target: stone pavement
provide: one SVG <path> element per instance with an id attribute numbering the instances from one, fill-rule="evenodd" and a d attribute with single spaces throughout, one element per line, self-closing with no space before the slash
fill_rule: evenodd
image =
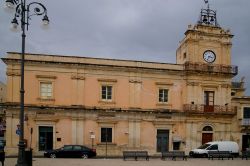
<path id="1" fill-rule="evenodd" d="M 179 160 L 175 161 L 169 160 L 163 161 L 159 158 L 150 159 L 149 161 L 142 160 L 138 161 L 124 161 L 121 159 L 67 159 L 59 158 L 61 159 L 39 158 L 33 158 L 33 166 L 135 166 L 133 165 L 140 166 L 250 166 L 250 160 L 242 160 L 241 158 L 237 158 L 233 160 L 210 160 L 203 158 L 205 159 L 195 159 L 191 158 L 186 161 Z M 17 159 L 15 158 L 6 158 L 5 165 L 6 166 L 15 166 Z"/>

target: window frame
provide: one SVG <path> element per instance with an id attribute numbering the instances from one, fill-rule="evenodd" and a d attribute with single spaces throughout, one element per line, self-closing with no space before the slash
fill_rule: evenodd
<path id="1" fill-rule="evenodd" d="M 243 119 L 250 119 L 250 107 L 243 107 L 243 117 L 242 115 Z M 249 112 L 247 113 L 245 115 L 245 112 Z"/>
<path id="2" fill-rule="evenodd" d="M 101 96 L 100 96 L 102 101 L 113 101 L 113 89 L 114 89 L 112 85 L 106 84 L 102 84 L 101 87 Z M 103 87 L 104 89 L 105 87 L 105 94 L 103 94 Z M 111 90 L 111 93 L 108 91 Z M 103 99 L 103 95 L 105 96 Z M 109 97 L 110 95 L 110 99 Z"/>
<path id="3" fill-rule="evenodd" d="M 204 91 L 204 95 L 203 99 L 204 105 L 209 106 L 214 106 L 215 104 L 215 91 L 210 90 L 206 90 Z"/>
<path id="4" fill-rule="evenodd" d="M 39 95 L 40 99 L 45 100 L 55 99 L 54 98 L 54 86 L 52 81 L 39 81 Z M 49 85 L 50 83 L 51 87 L 51 92 L 48 92 L 48 88 L 47 87 L 47 92 L 42 92 L 42 84 L 46 84 Z M 47 93 L 47 95 L 45 96 L 42 95 L 42 93 Z M 48 93 L 51 93 L 51 96 L 48 96 Z"/>
<path id="5" fill-rule="evenodd" d="M 158 90 L 158 101 L 157 99 L 158 103 L 169 103 L 169 88 L 163 87 L 165 88 L 159 87 Z M 160 97 L 160 93 L 161 89 L 164 93 L 163 92 L 163 96 L 164 97 Z M 163 91 L 167 91 L 166 101 L 165 102 L 165 98 L 164 95 L 165 97 L 165 92 Z M 160 101 L 161 98 L 162 98 L 163 101 Z"/>
<path id="6" fill-rule="evenodd" d="M 100 103 L 104 103 L 115 104 L 115 100 L 116 86 L 117 80 L 115 79 L 108 79 L 104 78 L 100 78 L 96 80 L 99 82 L 99 101 Z M 110 86 L 112 87 L 111 98 L 112 99 L 106 99 L 108 98 L 104 99 L 102 97 L 102 87 L 104 86 Z"/>
<path id="7" fill-rule="evenodd" d="M 102 129 L 107 129 L 105 128 L 110 129 L 111 129 L 111 137 L 110 135 L 111 141 L 107 141 L 107 143 L 113 143 L 114 141 L 114 128 L 110 126 L 101 126 L 100 129 L 100 143 L 106 143 L 105 139 L 103 142 L 102 138 L 104 137 L 101 135 L 106 133 L 102 133 Z"/>
<path id="8" fill-rule="evenodd" d="M 57 78 L 57 76 L 51 75 L 36 75 L 38 85 L 37 89 L 38 88 L 37 100 L 40 100 L 41 102 L 45 101 L 46 102 L 50 101 L 54 102 L 55 100 L 55 82 Z M 41 92 L 41 84 L 44 83 L 51 83 L 52 86 L 50 87 L 52 88 L 51 93 L 52 93 L 51 97 L 42 97 Z"/>

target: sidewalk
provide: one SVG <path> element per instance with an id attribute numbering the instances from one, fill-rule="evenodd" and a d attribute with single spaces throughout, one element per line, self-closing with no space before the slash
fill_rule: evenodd
<path id="1" fill-rule="evenodd" d="M 242 160 L 241 158 L 237 158 L 233 160 L 217 160 L 199 159 L 195 159 L 191 158 L 186 161 L 180 160 L 175 161 L 169 160 L 163 161 L 160 159 L 151 159 L 148 161 L 143 160 L 137 161 L 124 161 L 121 159 L 71 159 L 67 159 L 59 158 L 61 159 L 39 158 L 34 158 L 33 161 L 33 166 L 86 166 L 132 166 L 136 164 L 136 166 L 164 166 L 168 165 L 175 166 L 224 166 L 248 166 L 250 165 L 250 161 L 248 160 Z M 17 162 L 17 158 L 6 158 L 5 165 L 6 166 L 15 166 L 16 162 Z"/>

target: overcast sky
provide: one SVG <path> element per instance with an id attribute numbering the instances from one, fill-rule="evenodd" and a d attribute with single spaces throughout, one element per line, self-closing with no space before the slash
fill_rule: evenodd
<path id="1" fill-rule="evenodd" d="M 29 30 L 26 38 L 26 52 L 34 53 L 92 57 L 103 58 L 126 59 L 170 63 L 176 63 L 176 50 L 189 24 L 195 24 L 198 20 L 201 8 L 205 8 L 206 6 L 203 0 L 39 0 L 34 1 L 43 3 L 48 10 L 48 14 L 50 21 L 49 28 L 45 29 L 41 26 L 41 17 L 34 16 L 30 22 Z M 250 0 L 210 0 L 210 8 L 217 10 L 217 18 L 220 26 L 231 31 L 235 35 L 233 39 L 232 58 L 232 65 L 239 65 L 239 73 L 235 80 L 239 81 L 241 77 L 245 76 L 247 95 L 250 95 L 250 33 L 250 20 L 249 16 Z M 15 14 L 8 12 L 4 7 L 4 0 L 0 1 L 0 57 L 5 57 L 7 52 L 21 52 L 21 32 L 12 32 L 10 29 L 10 24 Z M 6 65 L 0 61 L 0 80 L 4 83 L 6 80 L 5 71 Z"/>

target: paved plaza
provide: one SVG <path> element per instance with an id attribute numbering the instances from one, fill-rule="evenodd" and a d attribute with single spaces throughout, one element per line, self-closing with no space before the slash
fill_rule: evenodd
<path id="1" fill-rule="evenodd" d="M 175 161 L 169 160 L 163 161 L 160 159 L 151 159 L 148 161 L 143 160 L 139 161 L 124 161 L 121 159 L 62 159 L 38 158 L 34 158 L 33 161 L 33 166 L 135 166 L 133 165 L 140 166 L 250 166 L 250 160 L 242 160 L 239 158 L 237 158 L 233 160 L 210 160 L 203 158 L 205 159 L 195 159 L 191 158 L 186 161 L 179 160 Z M 5 166 L 15 166 L 17 159 L 15 158 L 7 158 L 5 164 Z"/>

